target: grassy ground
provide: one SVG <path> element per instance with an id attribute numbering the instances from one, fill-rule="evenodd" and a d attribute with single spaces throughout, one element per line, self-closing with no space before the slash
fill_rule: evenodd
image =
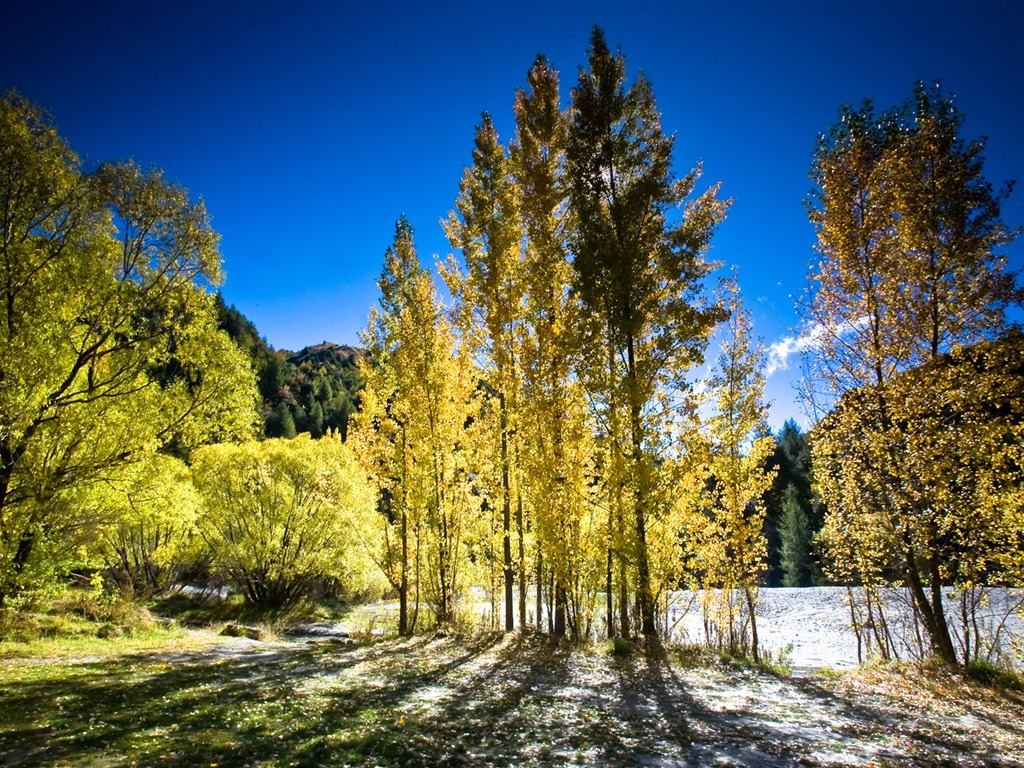
<path id="1" fill-rule="evenodd" d="M 436 636 L 349 643 L 276 641 L 263 643 L 183 630 L 163 630 L 126 639 L 26 645 L 32 651 L 13 659 L 9 643 L 0 650 L 0 766 L 307 766 L 758 765 L 1024 765 L 1024 695 L 988 687 L 943 673 L 879 668 L 849 674 L 794 678 L 710 660 L 706 655 L 643 647 L 627 657 L 555 646 L 542 637 L 527 635 Z"/>

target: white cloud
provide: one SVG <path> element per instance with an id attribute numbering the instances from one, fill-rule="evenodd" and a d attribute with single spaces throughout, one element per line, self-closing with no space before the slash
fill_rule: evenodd
<path id="1" fill-rule="evenodd" d="M 779 371 L 789 370 L 789 361 L 794 355 L 798 355 L 814 347 L 826 333 L 825 327 L 820 325 L 814 325 L 805 329 L 798 335 L 785 337 L 771 344 L 767 351 L 768 360 L 764 376 L 769 377 Z"/>
<path id="2" fill-rule="evenodd" d="M 784 337 L 769 346 L 767 352 L 768 359 L 765 374 L 767 378 L 778 371 L 784 371 L 789 369 L 789 358 L 815 348 L 828 335 L 833 335 L 837 338 L 847 337 L 867 325 L 868 319 L 865 315 L 852 321 L 845 322 L 836 327 L 831 328 L 820 324 L 814 324 L 804 328 L 799 335 Z"/>

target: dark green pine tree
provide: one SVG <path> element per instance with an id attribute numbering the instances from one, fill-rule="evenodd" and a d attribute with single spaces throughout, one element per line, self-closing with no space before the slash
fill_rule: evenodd
<path id="1" fill-rule="evenodd" d="M 289 439 L 294 438 L 297 433 L 295 420 L 287 403 L 282 400 L 278 404 L 275 409 L 272 417 L 267 420 L 267 432 L 269 437 L 283 437 Z"/>
<path id="2" fill-rule="evenodd" d="M 811 528 L 811 521 L 796 484 L 790 483 L 785 490 L 779 529 L 781 558 L 780 564 L 783 585 L 789 587 L 811 586 L 814 567 L 812 552 L 813 532 Z"/>
<path id="3" fill-rule="evenodd" d="M 823 510 L 813 494 L 810 441 L 793 419 L 787 421 L 776 435 L 776 449 L 770 461 L 777 471 L 775 483 L 766 496 L 765 501 L 767 510 L 765 528 L 769 551 L 770 585 L 779 586 L 785 584 L 785 572 L 783 568 L 783 537 L 782 530 L 785 523 L 785 503 L 791 486 L 808 524 L 810 542 L 823 523 Z M 812 567 L 810 580 L 818 576 L 817 558 L 812 553 Z"/>

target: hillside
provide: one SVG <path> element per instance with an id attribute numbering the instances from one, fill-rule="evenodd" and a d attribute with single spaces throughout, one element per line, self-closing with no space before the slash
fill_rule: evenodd
<path id="1" fill-rule="evenodd" d="M 306 431 L 316 438 L 331 430 L 338 430 L 344 439 L 347 434 L 349 417 L 357 408 L 364 383 L 356 362 L 367 354 L 363 349 L 325 341 L 296 351 L 275 350 L 259 333 L 254 324 L 233 306 L 228 307 L 218 295 L 218 308 L 221 326 L 250 358 L 257 376 L 262 408 L 264 434 L 268 437 L 292 437 Z"/>

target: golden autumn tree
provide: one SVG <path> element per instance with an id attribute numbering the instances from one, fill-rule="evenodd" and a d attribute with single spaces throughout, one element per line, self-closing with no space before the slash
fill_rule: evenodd
<path id="1" fill-rule="evenodd" d="M 526 238 L 523 257 L 524 309 L 522 353 L 523 405 L 520 419 L 524 492 L 532 509 L 536 541 L 537 622 L 543 614 L 542 586 L 549 584 L 549 625 L 552 632 L 579 640 L 589 636 L 602 572 L 603 517 L 595 495 L 595 443 L 586 394 L 576 370 L 581 366 L 580 304 L 571 290 L 573 274 L 568 252 L 569 209 L 563 172 L 567 121 L 561 109 L 558 74 L 544 57 L 538 57 L 528 73 L 528 87 L 517 91 L 515 103 L 516 133 L 510 152 L 514 177 L 520 196 L 520 213 Z"/>
<path id="2" fill-rule="evenodd" d="M 767 544 L 763 532 L 765 516 L 764 495 L 774 481 L 774 472 L 766 467 L 774 449 L 774 439 L 765 429 L 763 349 L 752 337 L 750 315 L 743 310 L 734 292 L 729 298 L 729 317 L 715 374 L 710 381 L 710 394 L 715 406 L 708 425 L 709 487 L 702 512 L 689 534 L 694 553 L 693 564 L 705 589 L 709 608 L 723 640 L 733 652 L 750 650 L 755 660 L 759 657 L 756 611 L 758 588 L 766 568 Z"/>
<path id="3" fill-rule="evenodd" d="M 308 595 L 316 582 L 334 578 L 351 592 L 358 593 L 373 579 L 363 545 L 374 522 L 373 499 L 369 484 L 347 445 L 333 432 L 315 440 L 306 435 L 293 438 L 205 446 L 193 454 L 193 479 L 204 504 L 196 525 L 211 554 L 211 562 L 251 604 L 270 609 L 286 609 Z"/>
<path id="4" fill-rule="evenodd" d="M 461 315 L 461 329 L 467 341 L 476 350 L 481 373 L 495 403 L 491 409 L 495 423 L 494 458 L 497 482 L 487 491 L 488 503 L 501 510 L 501 543 L 504 584 L 504 629 L 510 632 L 514 627 L 514 585 L 519 577 L 519 624 L 525 624 L 526 606 L 525 533 L 518 438 L 520 430 L 524 277 L 522 255 L 523 230 L 519 210 L 519 192 L 513 178 L 508 155 L 489 116 L 485 114 L 476 130 L 472 164 L 464 173 L 456 206 L 444 224 L 450 244 L 461 252 L 465 267 L 464 274 L 452 265 L 444 273 Z M 513 537 L 518 543 L 518 555 L 513 557 Z"/>
<path id="5" fill-rule="evenodd" d="M 453 330 L 438 299 L 431 275 L 419 265 L 410 224 L 403 218 L 397 223 L 394 243 L 386 252 L 384 269 L 378 284 L 381 290 L 380 307 L 373 310 L 364 337 L 372 362 L 365 367 L 366 390 L 354 437 L 380 495 L 379 505 L 385 530 L 384 550 L 376 560 L 400 597 L 400 633 L 412 632 L 420 597 L 428 603 L 438 624 L 454 622 L 467 562 L 465 551 L 476 524 L 479 503 L 473 492 L 467 426 L 472 422 L 471 403 L 475 383 L 471 368 L 460 350 Z M 413 615 L 409 616 L 410 591 L 415 601 Z"/>
<path id="6" fill-rule="evenodd" d="M 992 422 L 969 415 L 1007 386 L 995 375 L 974 378 L 974 390 L 965 392 L 958 356 L 968 347 L 996 339 L 1008 329 L 1006 308 L 1020 303 L 1021 295 L 999 249 L 1014 236 L 1001 219 L 1000 208 L 1010 188 L 996 191 L 983 176 L 983 141 L 966 142 L 960 134 L 964 116 L 940 89 L 919 84 L 905 106 L 878 114 L 868 103 L 858 110 L 845 106 L 839 120 L 819 139 L 811 172 L 817 186 L 810 203 L 810 216 L 817 229 L 820 260 L 813 272 L 806 316 L 819 343 L 809 359 L 812 382 L 834 407 L 815 440 L 816 477 L 830 514 L 825 527 L 837 573 L 871 582 L 883 578 L 878 566 L 885 563 L 910 592 L 934 653 L 952 665 L 957 659 L 943 598 L 943 584 L 960 584 L 952 533 L 964 520 L 978 523 L 979 542 L 995 543 L 984 533 L 987 501 L 961 496 L 959 504 L 949 504 L 948 488 L 958 485 L 964 473 L 954 469 L 967 456 L 980 457 L 982 445 L 992 448 Z M 988 469 L 994 476 L 981 487 L 1010 489 L 1003 462 L 995 462 Z M 962 449 L 948 439 L 949 425 L 958 421 Z M 1004 546 L 1019 547 L 1019 537 L 1009 537 Z"/>

